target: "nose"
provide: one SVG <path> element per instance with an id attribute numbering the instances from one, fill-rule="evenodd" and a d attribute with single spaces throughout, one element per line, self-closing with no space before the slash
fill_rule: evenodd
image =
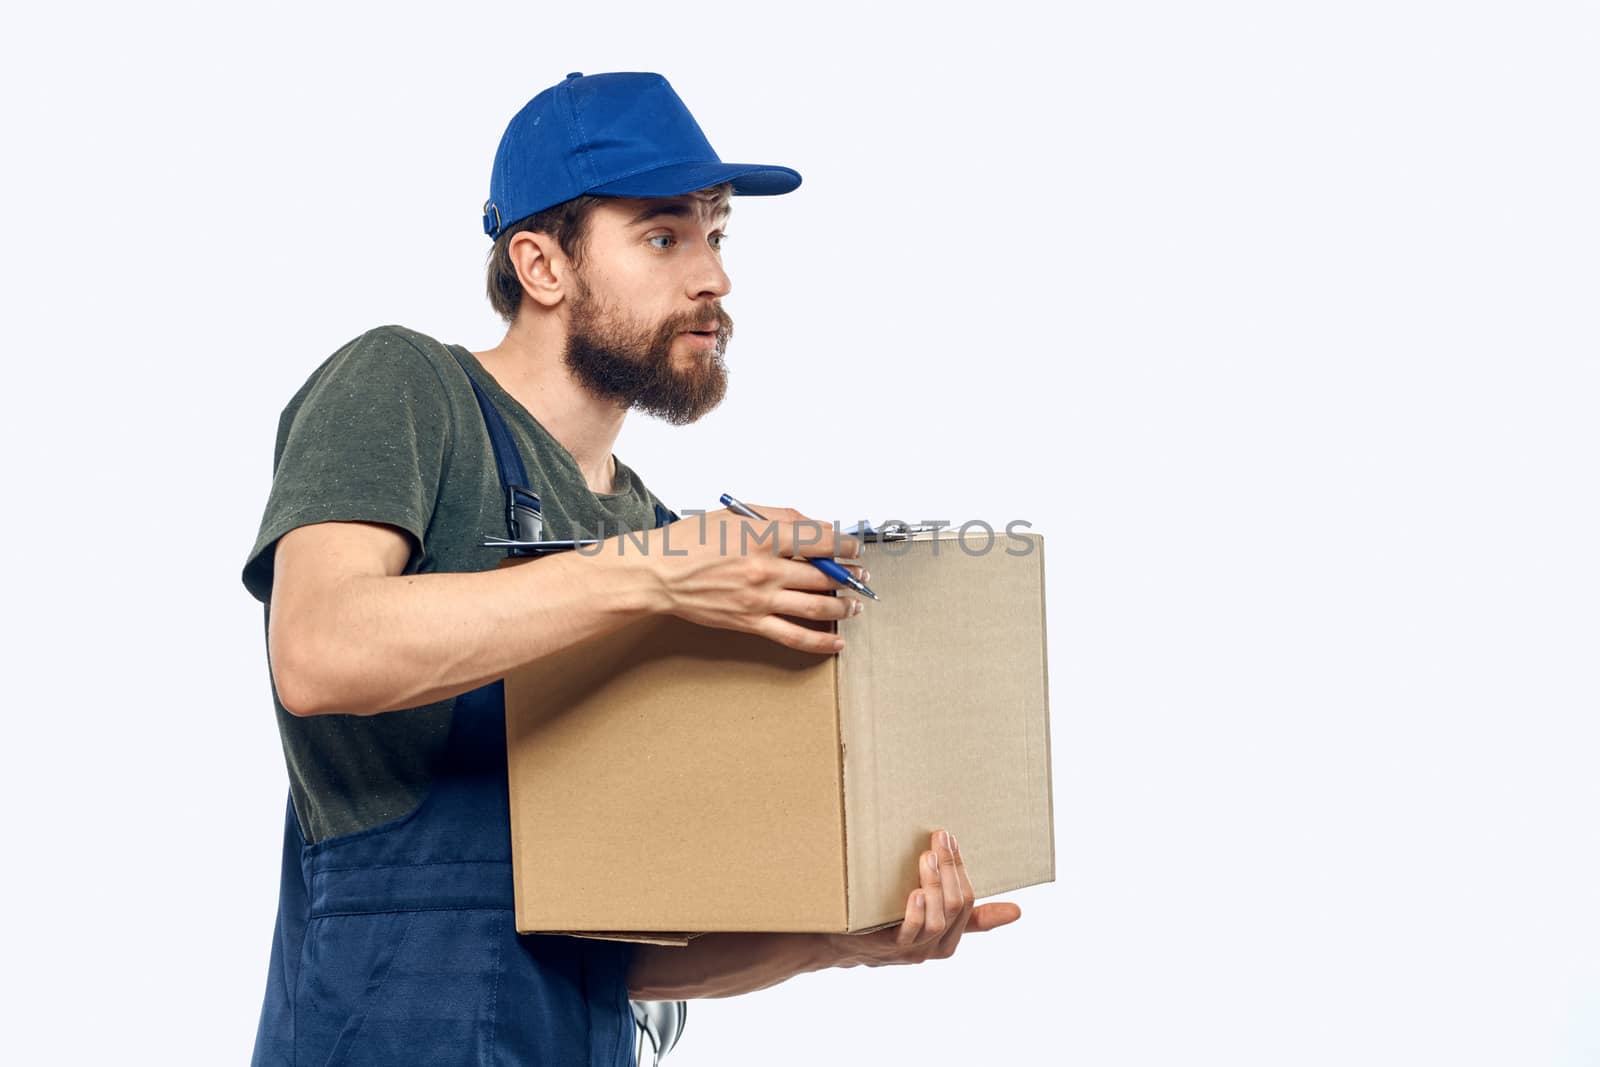
<path id="1" fill-rule="evenodd" d="M 708 244 L 702 246 L 700 253 L 695 257 L 688 288 L 690 297 L 698 299 L 708 295 L 717 298 L 725 297 L 731 290 L 731 280 L 723 266 L 720 254 Z"/>

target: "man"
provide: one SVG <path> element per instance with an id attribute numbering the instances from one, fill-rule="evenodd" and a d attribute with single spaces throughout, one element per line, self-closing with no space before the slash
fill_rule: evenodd
<path id="1" fill-rule="evenodd" d="M 863 609 L 802 556 L 856 557 L 860 545 L 777 508 L 777 552 L 740 555 L 739 518 L 724 511 L 681 524 L 666 556 L 655 528 L 644 551 L 565 552 L 503 570 L 482 535 L 506 526 L 508 463 L 539 497 L 538 537 L 583 538 L 651 529 L 674 517 L 610 449 L 630 408 L 689 423 L 722 399 L 731 320 L 720 304 L 730 287 L 719 253 L 730 195 L 780 195 L 800 184 L 789 168 L 722 164 L 666 80 L 655 74 L 574 75 L 537 96 L 511 121 L 496 156 L 484 226 L 492 238 L 489 297 L 510 326 L 499 346 L 477 354 L 394 325 L 370 331 L 327 358 L 289 402 L 280 422 L 271 495 L 242 579 L 263 604 L 276 709 L 291 783 L 279 912 L 255 1056 L 256 1064 L 631 1064 L 633 1052 L 630 1000 L 735 995 L 823 967 L 917 962 L 952 954 L 963 932 L 1003 926 L 1021 914 L 1012 904 L 975 906 L 956 841 L 936 832 L 900 927 L 863 936 L 712 934 L 678 949 L 516 933 L 513 925 L 501 682 L 508 670 L 656 611 L 827 655 L 843 645 L 834 634 L 796 621 L 828 622 Z"/>

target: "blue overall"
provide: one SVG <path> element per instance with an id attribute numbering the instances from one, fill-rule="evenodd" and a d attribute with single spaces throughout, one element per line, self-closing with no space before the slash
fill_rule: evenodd
<path id="1" fill-rule="evenodd" d="M 634 1067 L 634 1024 L 625 981 L 632 945 L 549 935 L 517 935 L 513 915 L 503 682 L 496 681 L 457 697 L 447 742 L 428 794 L 413 812 L 382 825 L 307 845 L 291 802 L 287 810 L 279 903 L 267 986 L 252 1062 L 257 1067 L 449 1065 Z M 489 429 L 503 491 L 528 485 L 522 462 L 498 411 L 474 379 L 473 386 Z M 657 504 L 658 525 L 677 517 Z"/>

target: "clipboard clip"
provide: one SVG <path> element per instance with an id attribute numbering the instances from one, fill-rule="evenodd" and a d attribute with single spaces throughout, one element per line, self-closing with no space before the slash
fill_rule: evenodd
<path id="1" fill-rule="evenodd" d="M 904 541 L 926 534 L 936 534 L 939 530 L 948 528 L 949 523 L 927 523 L 913 524 L 897 521 L 893 521 L 876 528 L 865 522 L 859 522 L 844 532 L 850 536 L 870 542 Z"/>

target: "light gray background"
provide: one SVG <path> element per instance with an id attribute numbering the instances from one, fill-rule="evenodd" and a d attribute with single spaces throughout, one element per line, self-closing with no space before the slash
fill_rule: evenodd
<path id="1" fill-rule="evenodd" d="M 7 523 L 7 1058 L 15 1062 L 241 1063 L 252 1039 L 269 949 L 285 779 L 269 704 L 260 611 L 237 580 L 266 497 L 277 412 L 318 361 L 367 327 L 394 321 L 481 349 L 500 335 L 481 290 L 480 204 L 503 123 L 530 95 L 575 69 L 665 72 L 727 160 L 791 164 L 806 180 L 793 196 L 736 201 L 727 253 L 736 326 L 728 402 L 691 429 L 632 420 L 616 450 L 675 506 L 710 506 L 722 490 L 828 517 L 1028 518 L 1047 537 L 1059 882 L 1015 895 L 1025 918 L 925 967 L 812 974 L 747 998 L 696 1003 L 676 1063 L 1471 1064 L 1570 1065 L 1600 1062 L 1600 884 L 1597 569 L 1597 28 L 1594 6 L 1575 3 L 672 5 L 64 5 L 8 25 L 4 49 Z"/>

